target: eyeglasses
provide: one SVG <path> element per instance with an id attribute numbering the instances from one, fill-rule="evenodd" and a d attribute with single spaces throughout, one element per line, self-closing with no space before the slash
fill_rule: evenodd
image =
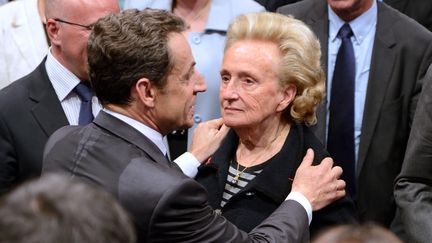
<path id="1" fill-rule="evenodd" d="M 84 28 L 88 30 L 92 30 L 92 29 L 94 25 L 95 24 L 85 25 L 84 25 L 76 23 L 66 21 L 58 18 L 54 18 L 55 21 L 71 25 L 78 26 Z"/>

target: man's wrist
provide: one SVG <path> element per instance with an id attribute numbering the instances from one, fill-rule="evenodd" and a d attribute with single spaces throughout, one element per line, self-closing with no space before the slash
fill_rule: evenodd
<path id="1" fill-rule="evenodd" d="M 198 167 L 200 166 L 200 162 L 193 154 L 189 152 L 185 152 L 173 161 L 180 167 L 180 168 L 185 175 L 191 178 L 195 177 L 198 171 Z"/>
<path id="2" fill-rule="evenodd" d="M 291 191 L 285 200 L 293 200 L 301 204 L 305 210 L 308 216 L 309 224 L 311 223 L 312 219 L 312 206 L 308 199 L 301 193 L 299 192 Z"/>

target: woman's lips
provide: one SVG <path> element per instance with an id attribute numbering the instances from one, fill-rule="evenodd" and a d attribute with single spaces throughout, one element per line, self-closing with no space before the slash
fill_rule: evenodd
<path id="1" fill-rule="evenodd" d="M 240 111 L 242 110 L 234 107 L 225 107 L 224 110 L 229 111 Z"/>

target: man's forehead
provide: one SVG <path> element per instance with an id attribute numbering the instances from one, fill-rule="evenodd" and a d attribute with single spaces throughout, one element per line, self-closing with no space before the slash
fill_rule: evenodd
<path id="1" fill-rule="evenodd" d="M 194 60 L 190 46 L 187 40 L 183 34 L 179 33 L 174 33 L 169 35 L 168 44 L 170 51 L 171 57 L 174 63 L 173 67 L 173 71 L 177 70 L 180 72 L 186 72 L 190 70 L 195 64 L 195 60 Z"/>

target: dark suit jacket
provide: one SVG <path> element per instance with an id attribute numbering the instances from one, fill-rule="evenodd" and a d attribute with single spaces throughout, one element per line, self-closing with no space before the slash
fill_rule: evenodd
<path id="1" fill-rule="evenodd" d="M 209 205 L 207 199 L 207 191 L 194 180 L 185 176 L 167 160 L 155 144 L 132 127 L 112 116 L 102 111 L 96 118 L 93 123 L 85 127 L 69 126 L 63 128 L 54 133 L 47 143 L 44 154 L 43 172 L 62 172 L 100 186 L 112 193 L 129 212 L 136 223 L 138 236 L 141 242 L 296 242 L 307 230 L 308 219 L 305 211 L 299 203 L 290 200 L 283 203 L 279 209 L 262 224 L 249 234 L 239 230 L 224 218 L 216 214 Z"/>
<path id="2" fill-rule="evenodd" d="M 301 1 L 302 0 L 254 0 L 257 2 L 263 6 L 264 6 L 267 11 L 274 12 L 280 7 L 284 5 L 293 3 Z"/>
<path id="3" fill-rule="evenodd" d="M 0 91 L 0 194 L 10 190 L 13 186 L 26 179 L 40 175 L 41 171 L 43 148 L 49 136 L 57 129 L 68 124 L 68 122 L 60 103 L 48 77 L 45 68 L 45 59 L 35 70 L 28 75 L 14 82 L 10 85 Z"/>
<path id="4" fill-rule="evenodd" d="M 403 231 L 397 233 L 408 242 L 429 242 L 432 238 L 432 142 L 432 64 L 424 81 L 424 88 L 420 97 L 408 143 L 403 166 L 396 182 L 395 191 L 395 196 L 396 202 L 400 211 L 400 220 L 403 224 Z"/>
<path id="5" fill-rule="evenodd" d="M 400 170 L 402 164 L 411 123 L 421 85 L 419 81 L 424 75 L 432 59 L 432 34 L 415 22 L 404 15 L 382 3 L 378 1 L 378 14 L 376 32 L 373 48 L 370 72 L 364 109 L 362 126 L 356 174 L 358 198 L 356 200 L 361 220 L 373 220 L 388 227 L 394 216 L 395 207 L 393 193 L 393 182 Z M 321 42 L 323 68 L 327 71 L 328 35 L 328 21 L 327 4 L 325 0 L 304 0 L 300 2 L 282 7 L 278 11 L 284 14 L 290 14 L 303 21 L 311 27 Z M 326 103 L 319 107 L 317 117 L 318 121 L 315 132 L 321 140 L 325 142 L 326 120 Z"/>
<path id="6" fill-rule="evenodd" d="M 322 144 L 308 128 L 303 125 L 299 124 L 292 126 L 288 136 L 280 152 L 266 162 L 262 172 L 258 175 L 244 188 L 235 195 L 221 208 L 221 203 L 231 159 L 234 160 L 239 138 L 232 129 L 219 148 L 212 157 L 212 163 L 200 167 L 196 180 L 202 184 L 210 192 L 209 197 L 210 205 L 214 208 L 221 210 L 223 216 L 242 230 L 250 231 L 260 223 L 274 211 L 284 200 L 291 191 L 292 181 L 288 178 L 294 178 L 296 171 L 308 148 L 312 148 L 315 153 L 314 164 L 319 164 L 322 159 L 329 156 Z M 339 224 L 355 223 L 357 220 L 356 210 L 351 198 L 345 197 L 318 211 L 313 213 L 313 219 L 310 226 L 311 236 L 313 236 L 320 230 L 326 227 Z"/>
<path id="7" fill-rule="evenodd" d="M 430 31 L 432 31 L 432 1 L 426 0 L 384 0 L 385 3 L 405 14 L 418 22 L 425 27 Z"/>

